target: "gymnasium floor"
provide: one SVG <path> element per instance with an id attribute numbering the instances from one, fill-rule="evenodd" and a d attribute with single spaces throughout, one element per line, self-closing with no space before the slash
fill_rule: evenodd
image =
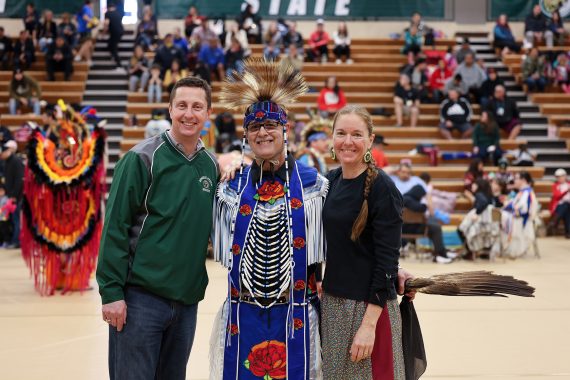
<path id="1" fill-rule="evenodd" d="M 419 295 L 415 302 L 421 323 L 428 357 L 428 370 L 422 378 L 435 380 L 466 379 L 570 379 L 570 241 L 560 238 L 540 239 L 541 259 L 527 258 L 512 262 L 458 262 L 447 266 L 409 260 L 401 264 L 418 276 L 455 271 L 486 269 L 515 276 L 528 281 L 537 288 L 536 299 L 522 299 L 447 298 L 438 296 Z M 100 300 L 96 290 L 78 294 L 42 298 L 34 292 L 32 283 L 19 251 L 0 250 L 0 378 L 14 380 L 56 379 L 61 380 L 98 380 L 107 378 L 106 354 L 107 327 L 100 317 Z M 225 273 L 216 263 L 208 261 L 210 283 L 205 300 L 200 304 L 197 334 L 187 373 L 187 379 L 207 379 L 209 335 L 213 318 L 224 297 Z"/>

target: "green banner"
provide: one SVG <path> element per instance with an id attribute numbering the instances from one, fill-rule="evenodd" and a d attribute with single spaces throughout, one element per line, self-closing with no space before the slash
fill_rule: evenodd
<path id="1" fill-rule="evenodd" d="M 4 12 L 0 13 L 0 18 L 22 18 L 25 12 L 26 6 L 29 3 L 33 3 L 41 18 L 43 10 L 48 9 L 53 11 L 55 15 L 60 15 L 65 12 L 72 14 L 78 13 L 84 4 L 84 0 L 25 0 L 27 1 L 19 0 L 5 0 L 5 5 Z"/>
<path id="2" fill-rule="evenodd" d="M 543 13 L 548 17 L 550 17 L 552 11 L 558 8 L 562 17 L 567 19 L 570 15 L 570 1 L 566 0 L 489 0 L 489 20 L 492 21 L 496 20 L 500 14 L 506 14 L 512 22 L 516 20 L 523 21 L 530 14 L 534 5 L 539 4 L 541 7 Z"/>
<path id="3" fill-rule="evenodd" d="M 445 14 L 444 0 L 314 0 L 249 0 L 248 3 L 252 4 L 262 18 L 308 19 L 313 20 L 320 17 L 328 19 L 379 19 L 383 18 L 398 19 L 408 19 L 413 11 L 418 11 L 428 18 L 443 19 Z M 211 17 L 218 17 L 235 18 L 240 12 L 246 1 L 240 0 L 227 0 L 223 1 L 203 0 L 155 0 L 155 6 L 156 14 L 161 18 L 183 18 L 191 5 L 195 5 L 201 14 Z"/>

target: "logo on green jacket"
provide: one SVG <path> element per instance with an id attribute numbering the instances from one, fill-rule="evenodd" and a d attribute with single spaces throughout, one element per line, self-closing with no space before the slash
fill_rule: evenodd
<path id="1" fill-rule="evenodd" d="M 206 176 L 202 176 L 199 180 L 202 186 L 202 191 L 204 191 L 210 193 L 213 186 L 213 181 L 212 183 L 211 179 Z"/>

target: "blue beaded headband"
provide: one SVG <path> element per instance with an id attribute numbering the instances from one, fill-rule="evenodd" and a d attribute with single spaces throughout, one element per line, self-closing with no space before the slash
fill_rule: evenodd
<path id="1" fill-rule="evenodd" d="M 246 111 L 244 121 L 244 129 L 247 129 L 249 125 L 253 122 L 262 122 L 266 120 L 272 120 L 277 122 L 283 125 L 287 123 L 287 116 L 284 110 L 278 105 L 272 102 L 268 101 L 263 101 L 256 103 L 252 104 Z"/>

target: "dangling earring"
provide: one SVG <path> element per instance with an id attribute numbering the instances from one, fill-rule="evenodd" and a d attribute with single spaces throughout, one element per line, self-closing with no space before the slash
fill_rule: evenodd
<path id="1" fill-rule="evenodd" d="M 336 161 L 337 160 L 336 153 L 334 149 L 335 148 L 331 148 L 330 150 L 330 154 L 333 161 Z"/>
<path id="2" fill-rule="evenodd" d="M 372 159 L 372 155 L 370 149 L 368 149 L 363 158 L 363 161 L 366 163 L 370 163 Z"/>

